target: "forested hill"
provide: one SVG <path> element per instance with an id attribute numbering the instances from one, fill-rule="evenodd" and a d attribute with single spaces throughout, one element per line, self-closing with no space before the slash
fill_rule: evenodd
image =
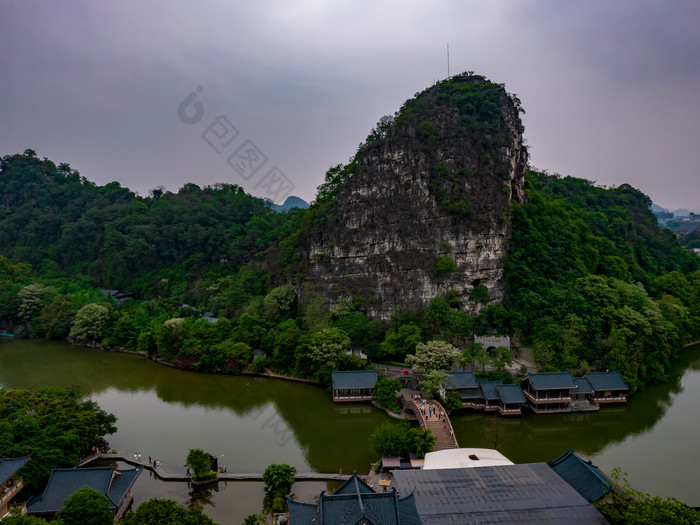
<path id="1" fill-rule="evenodd" d="M 85 276 L 91 278 L 96 286 L 133 291 L 143 298 L 175 295 L 188 302 L 202 299 L 187 291 L 199 280 L 210 274 L 227 274 L 250 262 L 268 247 L 287 218 L 285 214 L 275 213 L 265 201 L 246 194 L 238 185 L 220 184 L 201 188 L 194 184 L 186 184 L 175 194 L 156 188 L 149 197 L 139 197 L 116 181 L 99 187 L 66 164 L 56 165 L 48 159 L 39 159 L 31 149 L 22 154 L 5 156 L 0 163 L 0 252 L 14 260 L 28 262 L 43 276 Z"/>
<path id="2" fill-rule="evenodd" d="M 663 381 L 666 370 L 680 345 L 700 338 L 700 258 L 680 246 L 672 232 L 658 228 L 649 197 L 628 185 L 607 189 L 597 187 L 587 180 L 530 172 L 526 176 L 527 205 L 514 207 L 512 215 L 513 236 L 505 276 L 509 292 L 505 306 L 495 305 L 491 323 L 510 333 L 522 333 L 534 349 L 538 364 L 545 369 L 563 370 L 597 365 L 620 370 L 631 383 Z"/>

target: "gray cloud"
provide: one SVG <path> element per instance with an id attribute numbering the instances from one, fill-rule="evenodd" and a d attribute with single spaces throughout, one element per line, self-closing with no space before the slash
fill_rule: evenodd
<path id="1" fill-rule="evenodd" d="M 67 162 L 101 185 L 114 179 L 142 193 L 160 184 L 175 191 L 185 183 L 234 182 L 261 196 L 256 177 L 246 182 L 200 138 L 203 131 L 215 116 L 226 115 L 240 132 L 235 144 L 251 139 L 269 159 L 267 168 L 277 165 L 295 184 L 294 193 L 311 200 L 328 166 L 347 161 L 381 115 L 396 112 L 404 100 L 447 75 L 446 42 L 450 43 L 451 73 L 469 70 L 485 75 L 519 95 L 527 112 L 524 118 L 534 166 L 590 179 L 605 185 L 633 184 L 667 208 L 699 206 L 700 184 L 695 167 L 697 138 L 700 37 L 696 28 L 700 8 L 693 2 L 566 2 L 528 1 L 472 2 L 270 2 L 138 2 L 129 0 L 117 3 L 76 2 L 28 2 L 8 4 L 0 21 L 1 117 L 0 153 L 7 154 L 35 146 L 40 156 Z M 188 126 L 177 120 L 177 104 L 198 85 L 204 86 L 200 98 L 206 112 L 201 124 Z"/>

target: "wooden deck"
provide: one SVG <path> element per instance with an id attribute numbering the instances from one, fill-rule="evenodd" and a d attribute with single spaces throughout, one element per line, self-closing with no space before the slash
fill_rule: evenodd
<path id="1" fill-rule="evenodd" d="M 446 412 L 439 402 L 433 399 L 426 399 L 426 403 L 422 404 L 421 400 L 417 401 L 407 395 L 403 395 L 404 406 L 415 414 L 422 428 L 430 430 L 432 434 L 436 439 L 433 451 L 457 448 L 458 445 L 454 431 Z M 441 411 L 445 414 L 444 418 L 441 422 L 436 415 L 430 416 L 421 414 L 421 406 L 427 411 L 430 405 L 435 407 L 437 414 Z"/>
<path id="2" fill-rule="evenodd" d="M 138 467 L 142 467 L 152 472 L 160 479 L 164 481 L 170 481 L 191 482 L 191 477 L 184 473 L 175 474 L 166 472 L 163 467 L 156 467 L 146 461 L 139 461 L 131 457 L 120 454 L 112 454 L 100 453 L 97 455 L 92 455 L 82 459 L 79 463 L 79 466 L 87 465 L 97 460 L 110 460 L 121 461 Z M 295 474 L 295 481 L 345 481 L 352 476 L 348 475 L 335 473 L 313 473 L 299 473 Z M 229 472 L 218 474 L 218 481 L 262 481 L 263 472 L 257 473 L 248 473 Z M 359 478 L 366 479 L 366 475 L 357 474 Z"/>

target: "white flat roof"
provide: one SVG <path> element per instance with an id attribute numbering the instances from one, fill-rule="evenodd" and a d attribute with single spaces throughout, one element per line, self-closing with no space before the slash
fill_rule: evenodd
<path id="1" fill-rule="evenodd" d="M 431 452 L 426 454 L 423 470 L 449 469 L 452 468 L 470 468 L 490 466 L 515 465 L 515 464 L 495 449 L 475 448 L 457 448 Z"/>

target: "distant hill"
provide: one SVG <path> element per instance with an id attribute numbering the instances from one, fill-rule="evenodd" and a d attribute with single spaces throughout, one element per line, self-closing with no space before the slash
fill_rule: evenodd
<path id="1" fill-rule="evenodd" d="M 656 214 L 665 213 L 673 213 L 674 216 L 687 216 L 691 213 L 700 214 L 700 206 L 696 207 L 692 209 L 683 208 L 672 210 L 665 208 L 654 203 L 652 203 L 651 208 L 652 213 Z"/>
<path id="2" fill-rule="evenodd" d="M 279 212 L 285 212 L 290 210 L 294 208 L 303 209 L 309 208 L 309 203 L 302 199 L 296 196 L 289 196 L 283 204 L 271 204 L 270 207 L 273 210 Z"/>

